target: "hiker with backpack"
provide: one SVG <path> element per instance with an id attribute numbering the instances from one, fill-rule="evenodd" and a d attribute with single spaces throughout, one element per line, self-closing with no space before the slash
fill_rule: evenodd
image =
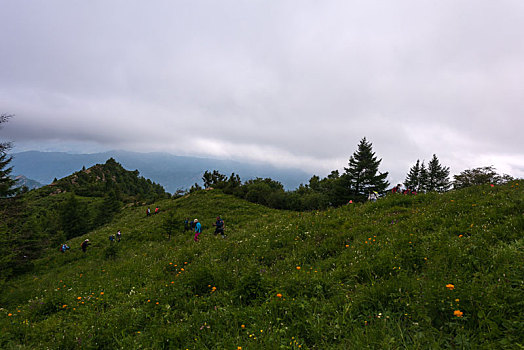
<path id="1" fill-rule="evenodd" d="M 202 233 L 202 229 L 201 224 L 198 220 L 199 219 L 194 219 L 195 227 L 194 225 L 194 230 L 195 234 L 194 239 L 195 242 L 199 241 L 198 236 Z"/>
<path id="2" fill-rule="evenodd" d="M 113 243 L 115 240 L 115 236 L 111 234 L 109 237 L 110 243 Z"/>
<path id="3" fill-rule="evenodd" d="M 226 238 L 225 237 L 224 231 L 225 225 L 224 221 L 219 217 L 221 216 L 217 216 L 216 221 L 213 225 L 214 227 L 215 225 L 215 230 L 214 235 L 221 234 L 222 238 Z"/>
<path id="4" fill-rule="evenodd" d="M 70 247 L 66 244 L 65 243 L 61 245 L 60 250 L 63 253 L 65 253 L 67 249 L 70 249 Z"/>
<path id="5" fill-rule="evenodd" d="M 146 216 L 150 216 L 151 215 L 151 211 L 149 207 L 148 207 L 146 212 Z"/>
<path id="6" fill-rule="evenodd" d="M 88 239 L 84 240 L 81 244 L 81 248 L 84 253 L 86 252 L 88 246 L 90 245 L 89 240 L 90 239 Z"/>
<path id="7" fill-rule="evenodd" d="M 116 235 L 117 242 L 120 242 L 121 238 L 121 232 L 119 229 Z"/>
<path id="8" fill-rule="evenodd" d="M 189 218 L 185 218 L 184 223 L 184 231 L 190 231 L 191 229 L 191 225 L 190 220 Z"/>

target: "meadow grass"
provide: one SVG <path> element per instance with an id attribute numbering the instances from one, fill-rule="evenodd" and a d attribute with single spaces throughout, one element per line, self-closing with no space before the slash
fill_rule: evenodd
<path id="1" fill-rule="evenodd" d="M 480 186 L 447 193 L 411 196 L 391 195 L 375 203 L 355 204 L 325 211 L 295 212 L 274 210 L 213 191 L 202 191 L 174 200 L 159 200 L 160 213 L 146 218 L 145 207 L 127 207 L 110 224 L 68 242 L 72 249 L 64 254 L 52 249 L 35 263 L 34 271 L 4 284 L 0 297 L 0 347 L 24 349 L 42 348 L 131 349 L 139 348 L 168 349 L 328 349 L 368 348 L 393 349 L 461 348 L 523 348 L 524 342 L 523 193 L 517 181 L 501 186 Z M 197 218 L 203 223 L 204 231 L 199 242 L 193 242 L 193 234 L 183 231 L 184 217 Z M 225 220 L 227 237 L 214 236 L 212 224 L 218 214 Z M 181 224 L 169 240 L 164 228 L 164 223 L 170 217 Z M 122 231 L 122 242 L 110 244 L 107 236 Z M 79 245 L 87 237 L 93 243 L 85 254 L 80 251 Z"/>

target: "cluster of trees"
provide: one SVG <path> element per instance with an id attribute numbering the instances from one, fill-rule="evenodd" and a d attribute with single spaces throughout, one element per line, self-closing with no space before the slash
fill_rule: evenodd
<path id="1" fill-rule="evenodd" d="M 419 192 L 430 192 L 434 191 L 439 192 L 445 192 L 452 186 L 449 177 L 449 167 L 445 167 L 441 165 L 435 153 L 429 162 L 427 168 L 424 163 L 417 159 L 416 163 L 410 170 L 404 182 L 404 186 L 409 189 Z"/>
<path id="2" fill-rule="evenodd" d="M 387 193 L 389 184 L 386 179 L 388 172 L 380 172 L 379 167 L 382 160 L 377 158 L 370 142 L 363 138 L 358 145 L 357 149 L 349 159 L 348 164 L 343 173 L 333 170 L 327 177 L 323 178 L 316 176 L 311 177 L 308 184 L 302 184 L 294 191 L 285 191 L 283 186 L 280 182 L 267 178 L 258 178 L 242 182 L 239 176 L 234 173 L 229 177 L 216 171 L 206 171 L 202 178 L 204 188 L 216 188 L 252 202 L 278 209 L 299 210 L 297 211 L 323 209 L 332 206 L 344 205 L 349 201 L 360 202 L 365 201 L 371 192 L 376 192 L 383 195 Z M 485 167 L 468 170 L 454 176 L 454 181 L 450 181 L 450 168 L 440 164 L 438 157 L 434 154 L 426 166 L 424 161 L 417 160 L 415 165 L 411 167 L 404 182 L 404 187 L 418 193 L 449 191 L 452 186 L 456 189 L 469 186 L 489 183 L 500 184 L 512 180 L 512 176 L 506 175 L 499 176 L 492 167 Z M 201 189 L 196 183 L 189 192 Z"/>
<path id="3" fill-rule="evenodd" d="M 465 170 L 459 174 L 454 176 L 453 187 L 456 189 L 464 188 L 472 186 L 487 184 L 501 184 L 509 182 L 515 179 L 511 176 L 506 174 L 500 175 L 496 172 L 493 166 L 486 166 L 472 169 Z"/>
<path id="4" fill-rule="evenodd" d="M 377 158 L 370 142 L 363 138 L 358 145 L 357 149 L 349 159 L 348 165 L 342 174 L 337 170 L 332 171 L 327 177 L 323 178 L 314 175 L 306 185 L 300 185 L 295 191 L 285 191 L 283 186 L 280 182 L 267 178 L 259 178 L 248 180 L 243 183 L 238 175 L 233 173 L 228 177 L 215 170 L 212 172 L 206 171 L 203 176 L 204 189 L 211 187 L 221 189 L 226 193 L 257 203 L 278 209 L 303 210 L 323 209 L 332 206 L 337 206 L 345 204 L 350 200 L 357 201 L 364 201 L 370 192 L 384 193 L 389 185 L 386 179 L 388 172 L 379 172 L 379 167 L 382 160 Z M 194 191 L 201 188 L 197 183 L 189 191 Z"/>

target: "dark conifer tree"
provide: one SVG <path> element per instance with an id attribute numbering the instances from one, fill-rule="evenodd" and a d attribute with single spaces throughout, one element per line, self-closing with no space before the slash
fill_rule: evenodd
<path id="1" fill-rule="evenodd" d="M 427 188 L 427 184 L 428 174 L 427 169 L 423 161 L 420 167 L 419 180 L 419 186 L 417 189 L 418 192 L 426 192 Z"/>
<path id="2" fill-rule="evenodd" d="M 444 192 L 448 190 L 451 185 L 449 177 L 449 167 L 445 167 L 441 165 L 436 155 L 434 154 L 432 160 L 428 163 L 427 174 L 427 178 L 425 182 L 425 190 L 428 191 Z"/>
<path id="3" fill-rule="evenodd" d="M 389 172 L 379 173 L 378 170 L 381 160 L 376 157 L 372 149 L 372 143 L 368 142 L 365 137 L 359 143 L 358 148 L 350 158 L 349 161 L 348 168 L 345 168 L 345 172 L 342 177 L 346 178 L 349 184 L 351 193 L 355 198 L 357 200 L 365 200 L 365 199 L 370 191 L 384 192 L 389 184 L 386 178 Z"/>
<path id="4" fill-rule="evenodd" d="M 0 145 L 0 198 L 5 198 L 16 194 L 19 190 L 16 186 L 16 181 L 10 177 L 13 168 L 8 166 L 12 159 L 12 157 L 8 156 L 7 152 L 11 149 L 12 145 L 10 142 L 2 142 Z M 2 114 L 0 117 L 0 130 L 2 126 L 1 124 L 5 123 L 13 116 L 9 115 Z"/>
<path id="5" fill-rule="evenodd" d="M 419 191 L 420 181 L 420 172 L 421 168 L 420 166 L 420 162 L 417 158 L 417 160 L 416 164 L 412 167 L 411 168 L 404 182 L 404 186 L 407 188 L 414 190 Z"/>

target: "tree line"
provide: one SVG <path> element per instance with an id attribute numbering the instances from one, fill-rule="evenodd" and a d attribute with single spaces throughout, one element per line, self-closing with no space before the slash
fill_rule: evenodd
<path id="1" fill-rule="evenodd" d="M 204 172 L 202 179 L 204 189 L 215 188 L 220 189 L 224 192 L 252 202 L 279 209 L 295 210 L 299 211 L 324 209 L 343 205 L 349 202 L 362 202 L 366 200 L 369 194 L 375 192 L 382 196 L 388 193 L 390 184 L 387 180 L 388 172 L 382 172 L 378 169 L 382 160 L 378 158 L 373 150 L 372 144 L 364 137 L 359 143 L 356 150 L 350 157 L 347 166 L 341 174 L 338 170 L 333 170 L 328 176 L 321 178 L 316 175 L 312 176 L 307 184 L 301 184 L 296 190 L 286 191 L 280 182 L 267 178 L 256 178 L 242 182 L 238 174 L 232 173 L 229 177 L 216 170 Z M 454 176 L 454 181 L 450 180 L 450 168 L 442 165 L 434 153 L 432 159 L 426 164 L 418 159 L 410 169 L 403 183 L 408 193 L 446 192 L 452 188 L 456 189 L 476 185 L 489 183 L 498 184 L 511 181 L 512 177 L 508 175 L 498 175 L 494 168 L 490 166 L 466 170 Z M 190 192 L 202 189 L 200 184 L 196 183 L 191 187 Z"/>

